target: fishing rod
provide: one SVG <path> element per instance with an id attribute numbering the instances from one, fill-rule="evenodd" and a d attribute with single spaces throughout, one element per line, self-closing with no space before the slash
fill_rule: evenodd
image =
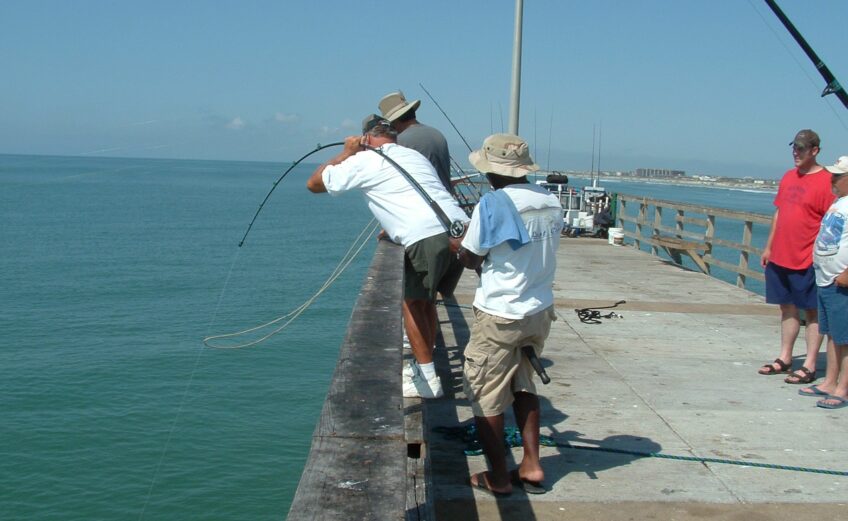
<path id="1" fill-rule="evenodd" d="M 419 83 L 419 85 L 438 109 L 445 117 L 451 125 L 462 140 L 470 152 L 474 151 L 467 141 L 453 122 L 442 108 L 429 92 L 423 85 L 424 84 Z"/>
<path id="2" fill-rule="evenodd" d="M 821 95 L 823 97 L 829 94 L 835 94 L 847 109 L 848 107 L 848 95 L 835 77 L 829 69 L 810 46 L 788 18 L 779 7 L 774 0 L 765 0 L 766 3 L 801 47 L 804 52 L 813 63 L 827 84 Z"/>
<path id="3" fill-rule="evenodd" d="M 470 152 L 473 150 L 472 148 L 457 127 L 435 99 L 423 85 L 421 82 L 419 85 L 425 93 L 447 120 L 464 143 Z M 468 179 L 481 174 L 466 175 L 464 171 L 456 160 L 451 158 L 454 163 L 455 168 L 460 172 L 460 180 L 454 183 L 462 182 L 464 186 L 468 187 L 470 191 L 474 192 L 478 201 L 481 196 L 480 190 Z M 467 197 L 463 196 L 465 200 L 463 209 L 474 206 L 469 202 Z M 458 190 L 454 193 L 459 194 L 462 192 Z"/>
<path id="4" fill-rule="evenodd" d="M 332 147 L 343 145 L 345 142 L 336 142 L 326 145 L 319 145 L 313 150 L 303 156 L 293 163 L 274 183 L 271 189 L 263 200 L 249 224 L 245 233 L 238 245 L 239 249 L 243 245 L 248 234 L 262 209 L 279 183 L 300 163 L 305 159 L 321 150 Z"/>

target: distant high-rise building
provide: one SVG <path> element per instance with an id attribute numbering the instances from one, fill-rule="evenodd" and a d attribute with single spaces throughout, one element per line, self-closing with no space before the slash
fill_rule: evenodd
<path id="1" fill-rule="evenodd" d="M 665 178 L 670 177 L 685 177 L 685 171 L 665 169 L 639 168 L 635 172 L 635 176 L 640 177 L 661 177 Z"/>

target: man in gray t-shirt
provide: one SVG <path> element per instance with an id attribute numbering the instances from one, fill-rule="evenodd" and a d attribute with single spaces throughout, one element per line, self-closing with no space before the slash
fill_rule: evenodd
<path id="1" fill-rule="evenodd" d="M 441 132 L 434 128 L 420 123 L 416 119 L 416 110 L 420 104 L 420 99 L 408 103 L 402 92 L 398 91 L 385 95 L 379 103 L 379 108 L 383 117 L 389 120 L 398 134 L 397 144 L 414 149 L 426 157 L 434 167 L 445 188 L 453 195 L 454 192 L 450 179 L 450 155 L 446 139 Z"/>

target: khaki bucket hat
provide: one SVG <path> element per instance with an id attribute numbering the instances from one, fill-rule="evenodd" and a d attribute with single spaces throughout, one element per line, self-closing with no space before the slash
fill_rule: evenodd
<path id="1" fill-rule="evenodd" d="M 528 144 L 521 137 L 511 134 L 493 134 L 484 140 L 482 148 L 469 154 L 469 161 L 479 171 L 485 173 L 492 173 L 508 177 L 520 178 L 531 172 L 538 171 L 539 167 L 530 157 Z"/>
<path id="2" fill-rule="evenodd" d="M 411 110 L 417 109 L 420 105 L 420 100 L 415 100 L 409 103 L 401 91 L 397 91 L 385 95 L 380 101 L 378 106 L 382 116 L 391 122 L 393 122 Z"/>

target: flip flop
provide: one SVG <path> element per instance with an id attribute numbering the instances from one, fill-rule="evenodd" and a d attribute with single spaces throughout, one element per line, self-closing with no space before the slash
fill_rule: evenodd
<path id="1" fill-rule="evenodd" d="M 514 485 L 523 490 L 528 494 L 544 494 L 548 491 L 544 487 L 541 482 L 536 482 L 522 479 L 519 474 L 517 468 L 511 472 L 511 478 L 513 485 Z"/>
<path id="2" fill-rule="evenodd" d="M 798 392 L 799 395 L 808 396 L 828 396 L 829 393 L 820 390 L 818 385 L 812 385 L 806 388 L 810 390 L 808 391 L 804 389 L 800 389 Z"/>
<path id="3" fill-rule="evenodd" d="M 829 395 L 823 399 L 818 401 L 817 404 L 818 407 L 829 409 L 839 409 L 848 406 L 848 399 L 833 395 Z M 824 404 L 825 400 L 835 400 L 840 403 L 834 404 L 829 404 L 825 403 Z"/>
<path id="4" fill-rule="evenodd" d="M 485 477 L 484 477 L 488 472 L 482 472 L 475 475 L 477 478 L 477 483 L 474 483 L 471 478 L 468 479 L 468 483 L 472 488 L 483 491 L 496 497 L 507 497 L 511 495 L 511 492 L 498 492 L 490 489 L 487 485 Z"/>

